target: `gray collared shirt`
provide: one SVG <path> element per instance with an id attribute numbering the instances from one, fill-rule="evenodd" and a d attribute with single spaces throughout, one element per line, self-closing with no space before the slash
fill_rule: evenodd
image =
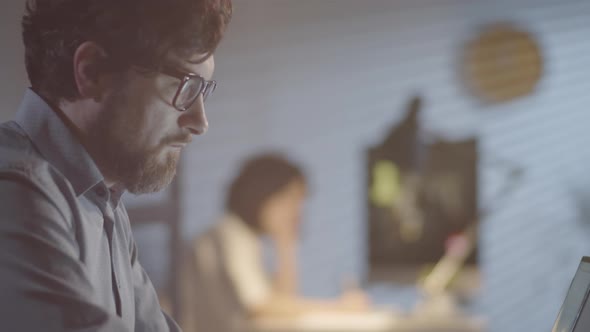
<path id="1" fill-rule="evenodd" d="M 128 331 L 180 331 L 177 325 L 161 311 L 156 293 L 149 279 L 140 264 L 127 213 L 120 199 L 122 192 L 108 190 L 96 165 L 68 128 L 44 100 L 28 89 L 15 120 L 0 125 L 0 329 L 4 331 Z"/>

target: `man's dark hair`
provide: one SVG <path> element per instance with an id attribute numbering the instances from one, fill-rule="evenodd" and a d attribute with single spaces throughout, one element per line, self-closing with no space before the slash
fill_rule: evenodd
<path id="1" fill-rule="evenodd" d="M 73 60 L 76 49 L 85 41 L 92 41 L 104 48 L 108 56 L 106 70 L 122 73 L 134 65 L 157 70 L 164 64 L 166 56 L 172 52 L 180 56 L 186 56 L 197 53 L 205 55 L 204 59 L 212 54 L 220 41 L 231 16 L 232 9 L 231 0 L 28 0 L 22 22 L 26 69 L 33 89 L 44 97 L 54 101 L 63 99 L 73 101 L 79 97 L 75 82 L 73 70 Z"/>
<path id="2" fill-rule="evenodd" d="M 256 156 L 248 160 L 243 164 L 239 173 L 230 186 L 227 197 L 226 206 L 227 210 L 237 216 L 248 225 L 257 232 L 261 232 L 260 225 L 260 213 L 263 206 L 271 197 L 284 189 L 293 181 L 298 180 L 305 184 L 305 176 L 302 170 L 295 164 L 278 154 L 271 153 Z"/>

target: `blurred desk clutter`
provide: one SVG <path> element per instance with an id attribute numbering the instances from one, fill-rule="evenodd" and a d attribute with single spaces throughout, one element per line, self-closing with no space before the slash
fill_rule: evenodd
<path id="1" fill-rule="evenodd" d="M 404 314 L 385 311 L 371 311 L 365 313 L 343 314 L 307 314 L 294 319 L 284 320 L 277 319 L 254 321 L 247 331 L 252 332 L 367 332 L 477 332 L 485 331 L 485 319 L 477 317 L 470 317 L 458 314 L 454 315 L 442 315 L 423 313 Z"/>

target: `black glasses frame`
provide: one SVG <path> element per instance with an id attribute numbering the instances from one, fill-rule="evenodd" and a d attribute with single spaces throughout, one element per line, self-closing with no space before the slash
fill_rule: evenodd
<path id="1" fill-rule="evenodd" d="M 197 74 L 183 71 L 171 66 L 165 66 L 157 71 L 167 75 L 179 79 L 181 82 L 177 89 L 173 99 L 172 104 L 176 109 L 183 112 L 190 108 L 202 93 L 204 103 L 209 95 L 215 91 L 217 84 L 216 80 L 206 80 L 201 76 Z M 199 90 L 195 95 L 191 97 L 186 105 L 182 106 L 178 105 L 178 99 L 182 91 L 190 81 L 195 79 L 200 81 L 199 86 Z"/>

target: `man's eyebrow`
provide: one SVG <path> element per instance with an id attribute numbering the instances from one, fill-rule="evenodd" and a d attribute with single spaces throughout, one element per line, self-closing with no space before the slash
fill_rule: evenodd
<path id="1" fill-rule="evenodd" d="M 206 61 L 207 58 L 202 58 L 198 59 L 190 59 L 185 61 L 190 64 L 194 64 L 196 65 L 201 64 Z"/>
<path id="2" fill-rule="evenodd" d="M 187 73 L 199 75 L 207 80 L 211 80 L 213 78 L 208 78 L 206 74 L 205 76 L 204 74 L 194 70 L 188 68 L 187 66 L 185 65 L 189 63 L 187 61 L 186 64 L 178 64 L 173 66 L 174 69 L 182 73 Z"/>
<path id="3" fill-rule="evenodd" d="M 186 71 L 188 72 L 199 75 L 200 76 L 206 80 L 213 80 L 212 74 L 210 75 L 206 75 L 202 73 L 193 71 Z"/>
<path id="4" fill-rule="evenodd" d="M 187 70 L 186 72 L 198 75 L 206 80 L 213 80 L 213 77 L 209 77 L 209 75 L 205 75 L 201 73 L 193 71 L 191 71 Z"/>
<path id="5" fill-rule="evenodd" d="M 190 59 L 186 60 L 187 63 L 192 64 L 200 64 L 206 61 L 212 55 L 208 54 L 196 59 Z"/>

